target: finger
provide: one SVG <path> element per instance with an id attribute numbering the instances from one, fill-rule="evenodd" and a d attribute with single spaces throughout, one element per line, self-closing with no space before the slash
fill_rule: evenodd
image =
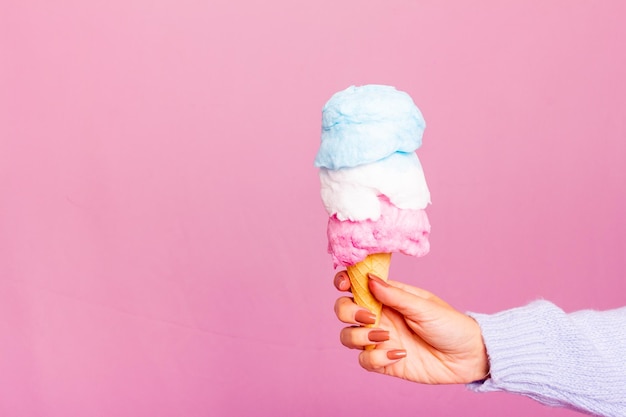
<path id="1" fill-rule="evenodd" d="M 334 284 L 337 289 L 341 291 L 350 291 L 351 286 L 350 283 L 349 277 L 346 271 L 345 270 L 337 273 L 334 278 Z"/>
<path id="2" fill-rule="evenodd" d="M 434 297 L 433 294 L 425 290 L 405 283 L 398 281 L 388 280 L 387 283 L 397 288 L 398 288 L 422 298 L 428 299 Z M 371 274 L 369 275 L 376 276 Z"/>
<path id="3" fill-rule="evenodd" d="M 393 364 L 406 357 L 406 351 L 398 349 L 377 349 L 379 348 L 371 350 L 365 350 L 359 354 L 359 364 L 365 369 L 372 372 L 383 372 L 384 368 Z"/>
<path id="4" fill-rule="evenodd" d="M 345 346 L 352 349 L 362 349 L 366 346 L 383 342 L 389 340 L 389 331 L 381 329 L 374 329 L 362 327 L 346 327 L 340 331 L 340 341 Z"/>
<path id="5" fill-rule="evenodd" d="M 339 297 L 335 303 L 334 310 L 337 317 L 341 322 L 352 324 L 361 324 L 365 325 L 370 324 L 374 324 L 376 320 L 376 316 L 372 313 L 354 303 L 353 299 L 349 297 Z"/>
<path id="6" fill-rule="evenodd" d="M 428 291 L 420 288 L 397 281 L 390 280 L 387 281 L 390 285 L 417 296 L 441 305 L 450 307 L 450 305 L 446 302 L 440 298 Z"/>
<path id="7" fill-rule="evenodd" d="M 441 311 L 448 308 L 440 303 L 422 297 L 394 286 L 372 275 L 369 281 L 369 287 L 375 297 L 384 304 L 396 310 L 402 315 L 412 317 L 418 320 L 426 315 L 435 311 Z"/>

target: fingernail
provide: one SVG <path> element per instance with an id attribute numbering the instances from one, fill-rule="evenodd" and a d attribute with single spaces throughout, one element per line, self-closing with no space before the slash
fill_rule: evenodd
<path id="1" fill-rule="evenodd" d="M 370 312 L 366 310 L 359 310 L 355 315 L 355 320 L 360 323 L 365 324 L 374 324 L 376 321 L 376 315 L 375 315 Z"/>
<path id="2" fill-rule="evenodd" d="M 407 356 L 407 352 L 404 350 L 391 350 L 387 352 L 387 358 L 391 360 L 394 360 L 401 359 Z"/>
<path id="3" fill-rule="evenodd" d="M 386 282 L 377 276 L 371 273 L 368 273 L 368 276 L 370 280 L 385 287 L 389 287 L 390 285 Z"/>
<path id="4" fill-rule="evenodd" d="M 349 279 L 346 274 L 345 271 L 340 271 L 342 272 L 337 273 L 334 278 L 334 283 L 335 287 L 341 290 L 345 290 L 347 286 L 347 282 Z"/>
<path id="5" fill-rule="evenodd" d="M 390 339 L 389 334 L 389 332 L 385 330 L 373 330 L 368 333 L 368 339 L 373 342 L 381 342 L 386 341 Z"/>

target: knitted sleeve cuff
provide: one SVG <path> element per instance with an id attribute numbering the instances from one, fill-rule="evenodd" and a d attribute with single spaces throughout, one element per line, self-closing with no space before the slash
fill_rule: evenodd
<path id="1" fill-rule="evenodd" d="M 491 315 L 468 313 L 480 326 L 490 362 L 490 376 L 486 380 L 468 384 L 469 389 L 476 392 L 505 391 L 528 396 L 546 405 L 563 406 L 583 411 L 614 415 L 615 410 L 626 413 L 626 380 L 624 354 L 626 350 L 626 310 L 608 312 L 586 311 L 567 314 L 550 302 L 540 300 L 521 307 Z"/>
<path id="2" fill-rule="evenodd" d="M 549 325 L 544 318 L 554 315 L 554 309 L 561 311 L 550 303 L 543 301 L 536 301 L 526 306 L 517 308 L 492 315 L 469 313 L 480 325 L 490 361 L 490 377 L 484 381 L 469 384 L 469 388 L 474 391 L 481 392 L 512 390 L 522 393 L 531 386 L 549 380 L 555 358 L 551 357 L 545 338 Z"/>

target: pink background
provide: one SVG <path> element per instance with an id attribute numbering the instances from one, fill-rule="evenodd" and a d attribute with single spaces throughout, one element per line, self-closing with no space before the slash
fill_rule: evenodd
<path id="1" fill-rule="evenodd" d="M 474 394 L 462 386 L 428 387 L 367 373 L 358 366 L 355 353 L 340 346 L 332 306 L 336 297 L 330 257 L 325 253 L 325 215 L 313 162 L 319 139 L 321 107 L 331 94 L 352 84 L 389 83 L 411 94 L 429 123 L 420 154 L 433 196 L 431 254 L 418 260 L 396 255 L 392 270 L 393 277 L 430 289 L 463 311 L 494 312 L 544 297 L 569 310 L 625 305 L 626 247 L 626 51 L 623 1 L 345 1 L 113 0 L 100 2 L 33 0 L 0 2 L 0 415 L 5 416 L 494 416 L 571 416 L 575 412 L 551 409 L 511 394 Z"/>

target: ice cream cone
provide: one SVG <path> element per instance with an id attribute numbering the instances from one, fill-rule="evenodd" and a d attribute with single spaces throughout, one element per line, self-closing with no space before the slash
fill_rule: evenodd
<path id="1" fill-rule="evenodd" d="M 368 287 L 368 273 L 371 273 L 387 282 L 391 259 L 391 253 L 379 253 L 368 255 L 365 259 L 353 265 L 347 267 L 347 271 L 351 282 L 351 290 L 356 304 L 365 308 L 376 315 L 376 323 L 367 327 L 377 327 L 379 324 L 382 306 L 380 302 L 373 297 Z"/>

